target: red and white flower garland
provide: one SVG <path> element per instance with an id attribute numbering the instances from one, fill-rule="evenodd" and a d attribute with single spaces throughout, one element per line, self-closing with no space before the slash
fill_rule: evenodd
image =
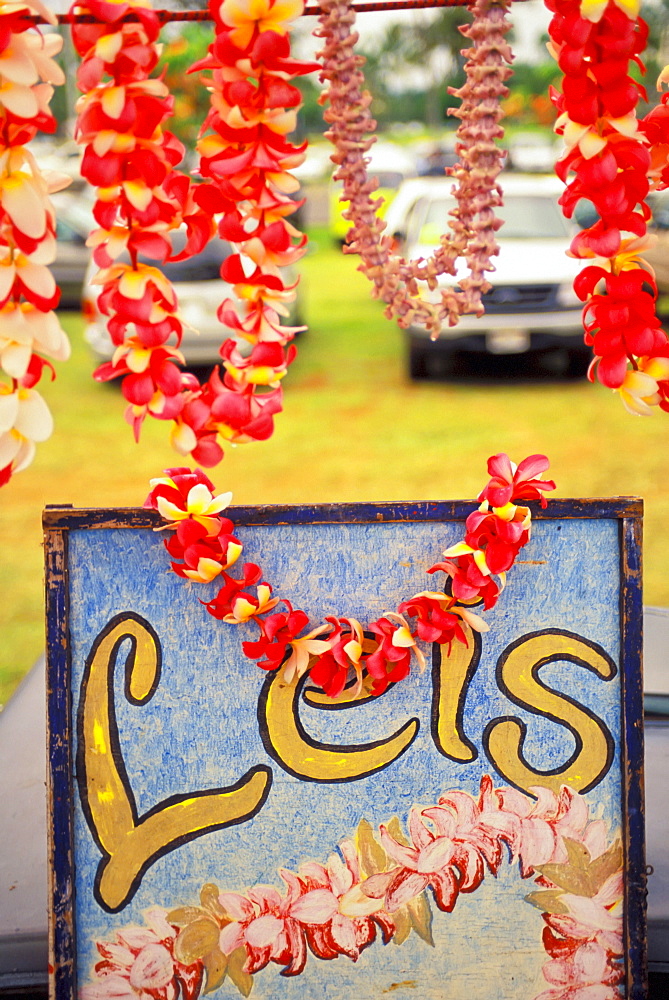
<path id="1" fill-rule="evenodd" d="M 193 69 L 210 70 L 211 109 L 199 141 L 201 184 L 195 185 L 176 169 L 184 148 L 163 126 L 174 104 L 163 81 L 150 76 L 159 59 L 159 20 L 147 1 L 112 4 L 104 0 L 92 0 L 74 5 L 74 14 L 93 13 L 96 24 L 75 23 L 73 38 L 83 60 L 78 79 L 85 93 L 79 104 L 78 137 L 87 146 L 81 172 L 99 191 L 94 213 L 101 228 L 90 238 L 101 269 L 96 279 L 103 287 L 98 306 L 109 317 L 108 328 L 117 349 L 113 360 L 95 372 L 100 381 L 124 375 L 123 392 L 130 404 L 127 415 L 137 434 L 146 415 L 174 421 L 171 438 L 176 450 L 209 467 L 223 458 L 222 442 L 242 443 L 271 436 L 274 414 L 282 409 L 280 381 L 296 353 L 290 343 L 297 329 L 280 324 L 296 292 L 284 282 L 281 267 L 294 263 L 303 254 L 305 241 L 287 219 L 299 207 L 289 196 L 299 187 L 288 171 L 304 159 L 304 147 L 293 147 L 285 137 L 293 129 L 300 96 L 289 80 L 318 67 L 290 59 L 288 36 L 291 21 L 301 13 L 303 4 L 211 2 L 209 9 L 217 30 L 207 58 Z M 224 376 L 216 370 L 202 387 L 193 376 L 179 371 L 182 324 L 173 287 L 157 268 L 138 261 L 138 254 L 161 261 L 180 259 L 197 253 L 213 234 L 216 215 L 219 235 L 239 247 L 222 265 L 221 276 L 233 285 L 240 304 L 225 300 L 217 313 L 230 334 L 221 348 Z M 184 224 L 189 230 L 188 244 L 177 257 L 172 256 L 169 233 Z M 118 255 L 128 252 L 130 263 L 117 263 Z"/>
<path id="2" fill-rule="evenodd" d="M 98 190 L 93 212 L 100 227 L 91 236 L 95 262 L 101 269 L 94 280 L 103 287 L 97 305 L 108 318 L 107 327 L 116 351 L 113 360 L 96 370 L 98 381 L 123 376 L 122 391 L 129 404 L 126 415 L 137 437 L 146 415 L 174 421 L 184 409 L 189 393 L 199 388 L 196 378 L 179 371 L 183 358 L 178 349 L 183 329 L 174 288 L 158 268 L 137 259 L 141 256 L 161 262 L 173 258 L 170 234 L 180 226 L 188 226 L 189 239 L 181 257 L 200 251 L 213 233 L 213 220 L 195 201 L 190 179 L 175 168 L 185 154 L 182 144 L 162 127 L 173 111 L 173 99 L 162 79 L 150 77 L 161 55 L 157 40 L 161 23 L 149 4 L 138 0 L 121 4 L 98 0 L 87 0 L 72 7 L 75 15 L 93 15 L 93 23 L 75 19 L 72 32 L 74 44 L 82 59 L 77 81 L 84 93 L 78 104 L 77 138 L 85 147 L 81 174 Z M 123 253 L 129 261 L 118 262 Z"/>
<path id="3" fill-rule="evenodd" d="M 48 439 L 54 427 L 51 414 L 36 386 L 47 368 L 56 377 L 48 358 L 60 361 L 69 358 L 69 341 L 54 311 L 60 295 L 48 266 L 56 256 L 55 217 L 49 195 L 70 183 L 68 176 L 42 172 L 27 145 L 39 132 L 53 133 L 57 126 L 49 108 L 54 84 L 64 83 L 64 74 L 53 58 L 60 50 L 63 41 L 58 35 L 34 30 L 34 14 L 55 25 L 55 16 L 38 0 L 0 2 L 0 370 L 7 380 L 0 381 L 0 486 L 7 484 L 13 473 L 26 468 L 34 457 L 35 443 Z"/>
<path id="4" fill-rule="evenodd" d="M 669 411 L 669 341 L 655 313 L 657 289 L 653 273 L 640 256 L 652 243 L 646 231 L 650 212 L 645 201 L 652 177 L 654 187 L 667 187 L 667 127 L 664 119 L 666 103 L 638 123 L 634 109 L 644 90 L 629 74 L 632 61 L 643 69 L 640 56 L 645 46 L 647 27 L 638 14 L 639 2 L 632 0 L 544 0 L 554 15 L 550 25 L 551 49 L 564 75 L 562 93 L 552 93 L 559 115 L 555 130 L 564 137 L 566 148 L 557 165 L 557 172 L 568 185 L 560 200 L 566 217 L 570 218 L 580 198 L 591 202 L 600 218 L 574 238 L 570 252 L 574 257 L 593 262 L 578 275 L 574 288 L 584 304 L 585 339 L 595 353 L 590 377 L 619 392 L 626 407 L 635 414 L 650 415 L 656 406 Z"/>
<path id="5" fill-rule="evenodd" d="M 361 692 L 365 675 L 371 679 L 371 694 L 376 695 L 408 675 L 413 656 L 422 668 L 425 661 L 417 640 L 450 646 L 454 640 L 467 644 L 467 628 L 486 632 L 489 626 L 465 604 L 482 603 L 487 610 L 494 606 L 504 585 L 506 574 L 530 538 L 531 512 L 519 500 L 538 500 L 546 507 L 545 492 L 555 489 L 554 482 L 540 478 L 550 464 L 544 455 L 532 455 L 515 467 L 506 454 L 497 454 L 488 460 L 489 482 L 480 494 L 481 506 L 467 518 L 464 540 L 443 552 L 444 560 L 429 568 L 428 573 L 444 572 L 451 592 L 423 591 L 400 603 L 397 609 L 364 626 L 354 618 L 333 616 L 304 634 L 310 624 L 308 615 L 284 598 L 272 596 L 272 585 L 262 580 L 262 569 L 254 563 L 244 563 L 242 578 L 233 578 L 227 571 L 239 558 L 243 549 L 230 519 L 219 515 L 231 502 L 231 492 L 216 496 L 212 482 L 198 469 L 168 469 L 165 476 L 151 481 L 152 489 L 144 506 L 158 510 L 173 533 L 164 545 L 172 558 L 171 569 L 184 579 L 200 583 L 223 582 L 216 596 L 203 604 L 212 616 L 231 625 L 254 621 L 260 631 L 257 641 L 242 643 L 244 653 L 265 670 L 282 669 L 287 682 L 309 671 L 310 680 L 331 697 L 339 697 L 353 673 L 355 680 L 351 695 Z M 288 610 L 273 611 L 281 601 Z M 416 618 L 415 629 L 406 619 Z"/>
<path id="6" fill-rule="evenodd" d="M 295 295 L 295 284 L 287 285 L 282 268 L 294 264 L 305 251 L 306 240 L 288 220 L 300 205 L 291 198 L 300 186 L 290 171 L 304 160 L 306 143 L 294 147 L 286 138 L 295 127 L 300 94 L 290 81 L 317 68 L 316 64 L 298 61 L 290 57 L 289 31 L 303 9 L 303 0 L 259 0 L 210 0 L 209 9 L 217 32 L 206 59 L 192 69 L 209 71 L 205 81 L 211 93 L 211 108 L 198 143 L 200 172 L 207 182 L 208 208 L 221 217 L 217 232 L 237 249 L 223 264 L 220 275 L 232 285 L 237 301 L 226 299 L 219 308 L 218 317 L 231 333 L 220 348 L 225 373 L 221 379 L 215 371 L 197 403 L 207 405 L 207 417 L 201 427 L 191 426 L 212 451 L 207 466 L 217 463 L 223 455 L 221 442 L 244 443 L 268 438 L 273 432 L 273 416 L 282 409 L 281 381 L 297 352 L 291 342 L 298 328 L 281 324 Z"/>
<path id="7" fill-rule="evenodd" d="M 282 868 L 283 893 L 273 886 L 257 885 L 245 892 L 222 891 L 210 882 L 202 888 L 200 905 L 181 905 L 169 911 L 156 906 L 145 912 L 146 926 L 130 925 L 116 931 L 114 940 L 95 942 L 101 958 L 95 966 L 93 979 L 81 989 L 82 1000 L 103 1000 L 132 995 L 141 1000 L 191 1000 L 217 989 L 227 977 L 245 997 L 251 992 L 254 976 L 271 962 L 281 966 L 283 976 L 300 975 L 310 954 L 325 961 L 345 956 L 355 962 L 380 933 L 383 942 L 403 943 L 412 931 L 431 944 L 429 889 L 440 912 L 451 913 L 461 894 L 475 892 L 488 872 L 496 877 L 504 858 L 519 863 L 521 879 L 533 878 L 538 889 L 525 898 L 541 911 L 544 924 L 542 941 L 548 957 L 542 971 L 548 985 L 534 1000 L 566 1000 L 578 997 L 617 1000 L 624 975 L 622 925 L 624 891 L 620 840 L 610 837 L 604 820 L 591 818 L 585 798 L 566 787 L 557 795 L 545 788 L 535 787 L 536 801 L 512 788 L 494 788 L 491 776 L 483 775 L 478 798 L 457 788 L 443 793 L 432 807 L 410 810 L 406 838 L 397 821 L 379 827 L 378 841 L 369 823 L 362 819 L 355 840 L 346 838 L 324 864 L 308 861 L 295 872 Z"/>

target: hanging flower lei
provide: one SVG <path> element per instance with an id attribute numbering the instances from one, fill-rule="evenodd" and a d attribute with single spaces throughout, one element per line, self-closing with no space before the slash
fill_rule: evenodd
<path id="1" fill-rule="evenodd" d="M 259 630 L 258 640 L 241 644 L 245 654 L 266 671 L 282 668 L 286 683 L 309 672 L 310 680 L 333 699 L 342 693 L 352 672 L 356 678 L 350 696 L 358 696 L 367 676 L 374 696 L 408 675 L 413 656 L 422 669 L 426 662 L 416 640 L 450 646 L 454 640 L 468 644 L 467 628 L 487 632 L 488 625 L 464 604 L 482 603 L 487 610 L 494 606 L 505 583 L 506 573 L 530 538 L 531 512 L 520 500 L 539 500 L 545 508 L 544 492 L 555 489 L 555 483 L 539 478 L 550 464 L 544 455 L 532 455 L 516 467 L 503 452 L 488 459 L 489 481 L 479 496 L 482 505 L 467 518 L 464 540 L 444 551 L 444 560 L 429 568 L 428 573 L 444 572 L 451 593 L 424 590 L 365 627 L 354 618 L 329 616 L 323 624 L 311 629 L 308 615 L 284 598 L 272 596 L 272 586 L 263 580 L 261 567 L 246 562 L 239 580 L 226 572 L 240 557 L 243 547 L 234 534 L 233 522 L 219 513 L 230 504 L 232 493 L 215 496 L 214 486 L 200 469 L 165 469 L 165 477 L 153 480 L 145 506 L 159 511 L 173 534 L 165 543 L 174 573 L 196 583 L 224 582 L 215 598 L 201 603 L 212 616 L 229 624 L 255 623 Z M 288 610 L 274 612 L 280 602 Z M 414 628 L 408 618 L 417 619 Z"/>
<path id="2" fill-rule="evenodd" d="M 64 74 L 53 58 L 60 50 L 63 40 L 57 35 L 34 31 L 34 14 L 55 25 L 55 16 L 38 0 L 23 2 L 0 2 L 0 370 L 10 381 L 0 381 L 0 486 L 32 462 L 36 444 L 49 438 L 54 424 L 46 402 L 35 388 L 47 367 L 55 378 L 54 368 L 46 358 L 62 361 L 69 357 L 70 344 L 54 311 L 61 295 L 47 266 L 56 256 L 55 217 L 49 194 L 66 187 L 70 177 L 54 173 L 42 174 L 27 144 L 40 132 L 53 133 L 57 126 L 49 107 L 54 85 L 64 83 Z"/>
<path id="3" fill-rule="evenodd" d="M 92 0 L 73 6 L 75 14 L 92 13 L 99 23 L 91 26 L 75 22 L 74 42 L 83 59 L 78 81 L 85 93 L 79 104 L 78 139 L 87 146 L 82 173 L 100 189 L 94 212 L 101 228 L 91 236 L 103 290 L 98 301 L 117 349 L 112 361 L 96 370 L 99 381 L 123 376 L 122 390 L 130 405 L 125 413 L 137 436 L 146 415 L 174 421 L 170 440 L 177 451 L 211 467 L 223 458 L 223 444 L 267 439 L 273 432 L 273 416 L 282 409 L 281 381 L 297 352 L 291 342 L 298 328 L 281 325 L 296 288 L 285 284 L 281 268 L 296 262 L 305 250 L 305 240 L 288 220 L 299 205 L 290 197 L 299 187 L 289 170 L 303 161 L 305 146 L 292 146 L 285 137 L 294 127 L 300 94 L 289 81 L 320 66 L 291 59 L 288 38 L 291 22 L 304 10 L 301 0 L 284 4 L 267 0 L 257 5 L 211 0 L 209 7 L 217 32 L 206 59 L 192 69 L 205 71 L 212 104 L 198 144 L 202 182 L 194 188 L 176 168 L 184 150 L 162 127 L 173 105 L 163 81 L 149 77 L 158 60 L 158 19 L 145 0 L 116 4 Z M 492 141 L 501 135 L 499 102 L 511 55 L 502 35 L 508 30 L 504 7 L 477 0 L 474 25 L 462 31 L 475 41 L 467 64 L 468 82 L 456 93 L 462 98 L 458 200 L 452 243 L 445 242 L 435 261 L 410 264 L 388 254 L 385 242 L 371 247 L 369 237 L 375 225 L 369 184 L 365 186 L 363 153 L 372 140 L 362 140 L 351 153 L 351 133 L 362 135 L 374 126 L 366 112 L 369 96 L 357 94 L 362 111 L 358 125 L 347 107 L 352 91 L 344 68 L 359 59 L 349 53 L 353 11 L 333 5 L 320 32 L 327 40 L 323 76 L 331 81 L 333 137 L 342 153 L 341 170 L 355 189 L 350 195 L 365 267 L 403 324 L 422 317 L 434 333 L 446 314 L 452 323 L 461 311 L 480 311 L 480 294 L 491 286 L 484 277 L 496 248 L 494 207 L 502 197 L 495 183 L 502 157 Z M 221 276 L 232 285 L 239 304 L 227 298 L 218 309 L 218 318 L 233 333 L 222 344 L 223 375 L 216 369 L 203 387 L 177 366 L 184 361 L 177 347 L 183 331 L 173 287 L 156 268 L 137 261 L 138 253 L 160 261 L 173 259 L 168 233 L 186 222 L 192 236 L 181 258 L 197 252 L 209 238 L 213 216 L 220 216 L 218 234 L 237 248 L 222 266 Z M 418 279 L 435 286 L 437 274 L 454 271 L 456 257 L 466 254 L 471 273 L 457 291 L 443 292 L 440 307 L 419 300 Z M 117 256 L 127 251 L 131 264 L 116 263 Z"/>
<path id="4" fill-rule="evenodd" d="M 300 185 L 289 171 L 304 161 L 306 145 L 293 146 L 286 137 L 294 129 L 301 94 L 289 81 L 317 69 L 317 64 L 290 58 L 289 31 L 303 9 L 303 0 L 245 2 L 210 0 L 209 9 L 217 33 L 206 58 L 192 69 L 208 71 L 204 81 L 211 93 L 211 105 L 198 145 L 200 174 L 206 179 L 208 210 L 221 216 L 217 233 L 237 249 L 222 265 L 221 276 L 232 285 L 238 302 L 226 298 L 218 309 L 218 318 L 231 333 L 220 348 L 225 374 L 213 373 L 198 402 L 202 412 L 190 426 L 200 442 L 207 442 L 209 466 L 224 457 L 220 442 L 244 443 L 268 438 L 273 432 L 273 416 L 282 410 L 281 381 L 297 353 L 291 339 L 300 328 L 282 325 L 281 316 L 287 316 L 297 285 L 286 285 L 282 268 L 296 263 L 306 250 L 306 240 L 288 220 L 300 205 L 291 198 Z"/>
<path id="5" fill-rule="evenodd" d="M 551 93 L 559 114 L 555 130 L 564 137 L 566 149 L 557 165 L 557 174 L 568 184 L 560 200 L 565 215 L 570 219 L 580 198 L 590 200 L 600 219 L 573 238 L 570 253 L 576 258 L 593 262 L 579 273 L 573 287 L 584 305 L 585 342 L 594 349 L 590 377 L 619 392 L 626 408 L 637 415 L 651 415 L 654 405 L 669 411 L 669 341 L 655 313 L 657 289 L 653 273 L 639 255 L 652 244 L 646 228 L 651 213 L 645 201 L 650 185 L 649 172 L 656 187 L 666 187 L 666 100 L 642 122 L 636 120 L 635 107 L 644 90 L 629 74 L 630 61 L 644 69 L 640 58 L 648 32 L 635 0 L 545 0 L 554 15 L 550 24 L 551 50 L 564 74 L 562 93 Z"/>
<path id="6" fill-rule="evenodd" d="M 367 176 L 365 155 L 375 140 L 371 135 L 377 125 L 368 112 L 372 96 L 364 90 L 363 57 L 355 54 L 355 11 L 348 0 L 323 0 L 318 35 L 324 39 L 322 79 L 330 85 L 320 99 L 331 106 L 323 114 L 331 126 L 326 135 L 336 147 L 332 159 L 339 166 L 334 178 L 343 182 L 342 200 L 350 203 L 343 216 L 352 222 L 345 251 L 360 254 L 360 269 L 374 283 L 373 295 L 387 303 L 386 317 L 396 317 L 401 327 L 420 322 L 437 338 L 445 319 L 452 326 L 463 313 L 483 313 L 481 295 L 492 287 L 485 274 L 494 269 L 490 258 L 498 252 L 495 234 L 501 224 L 493 209 L 502 203 L 502 193 L 496 182 L 505 155 L 494 142 L 502 136 L 500 99 L 509 93 L 503 82 L 511 75 L 512 52 L 503 37 L 509 29 L 507 0 L 476 0 L 470 5 L 475 21 L 459 30 L 474 44 L 462 53 L 468 58 L 465 67 L 467 81 L 461 89 L 448 89 L 463 102 L 454 114 L 461 119 L 455 138 L 460 163 L 448 171 L 458 182 L 453 191 L 458 204 L 449 223 L 453 234 L 442 236 L 440 246 L 429 260 L 408 261 L 392 252 L 390 238 L 382 236 L 385 222 L 376 215 L 380 201 L 372 197 L 378 183 Z M 456 260 L 464 255 L 470 274 L 458 282 L 457 288 L 440 288 L 436 302 L 425 299 L 418 282 L 423 280 L 431 291 L 437 288 L 437 276 L 456 273 Z"/>
<path id="7" fill-rule="evenodd" d="M 82 58 L 77 80 L 84 93 L 78 103 L 77 137 L 85 149 L 80 172 L 98 190 L 93 212 L 99 227 L 87 241 L 94 249 L 94 260 L 101 269 L 93 280 L 102 287 L 97 306 L 108 317 L 107 326 L 116 350 L 112 361 L 99 367 L 94 376 L 101 381 L 123 377 L 122 391 L 129 404 L 126 415 L 137 439 L 145 416 L 174 421 L 183 410 L 191 392 L 199 390 L 198 380 L 178 369 L 184 358 L 178 349 L 183 330 L 174 288 L 158 268 L 137 259 L 141 256 L 161 262 L 188 257 L 202 249 L 213 233 L 213 221 L 197 202 L 190 179 L 175 168 L 184 155 L 184 146 L 162 126 L 173 110 L 173 98 L 162 80 L 150 77 L 160 57 L 158 16 L 141 0 L 121 4 L 92 0 L 73 5 L 74 15 L 93 15 L 94 24 L 75 19 L 72 32 L 74 46 Z M 173 256 L 170 234 L 183 225 L 188 228 L 188 240 L 181 254 Z M 127 254 L 128 263 L 117 262 L 120 255 Z M 177 347 L 166 343 L 174 336 Z M 125 20 L 130 11 L 135 19 Z"/>
<path id="8" fill-rule="evenodd" d="M 96 941 L 99 958 L 92 978 L 81 990 L 82 1000 L 110 1000 L 115 996 L 135 995 L 141 1000 L 194 1000 L 219 988 L 226 978 L 246 997 L 252 992 L 253 976 L 271 963 L 282 966 L 281 975 L 290 977 L 302 974 L 310 955 L 325 961 L 345 956 L 355 962 L 380 934 L 383 943 L 403 944 L 413 932 L 429 945 L 434 945 L 428 888 L 440 912 L 451 913 L 461 894 L 473 893 L 489 872 L 496 877 L 504 859 L 519 863 L 521 879 L 533 878 L 536 889 L 524 898 L 543 914 L 542 942 L 548 957 L 541 970 L 548 986 L 534 1000 L 556 1000 L 570 996 L 595 996 L 600 1000 L 619 1000 L 623 976 L 622 906 L 624 894 L 621 839 L 610 836 L 604 820 L 591 818 L 586 801 L 571 789 L 563 788 L 558 796 L 544 788 L 535 788 L 536 801 L 512 788 L 495 788 L 490 775 L 483 775 L 477 797 L 460 789 L 446 790 L 430 808 L 410 810 L 406 837 L 396 816 L 376 833 L 369 822 L 362 818 L 354 838 L 344 839 L 325 864 L 308 861 L 296 872 L 280 868 L 283 893 L 274 886 L 257 885 L 244 892 L 222 891 L 212 882 L 202 886 L 199 905 L 185 904 L 166 910 L 156 905 L 144 913 L 146 926 L 130 925 L 117 930 L 113 941 Z"/>
<path id="9" fill-rule="evenodd" d="M 280 268 L 300 258 L 306 242 L 286 219 L 298 206 L 289 195 L 299 187 L 288 171 L 303 160 L 305 146 L 292 147 L 284 136 L 293 129 L 300 94 L 288 81 L 318 66 L 289 59 L 289 23 L 302 12 L 303 3 L 247 5 L 212 0 L 209 10 L 217 28 L 208 57 L 192 69 L 212 70 L 208 83 L 212 105 L 199 144 L 202 184 L 195 185 L 175 167 L 182 160 L 184 148 L 163 126 L 174 105 L 163 80 L 150 77 L 160 56 L 158 17 L 143 0 L 119 4 L 90 0 L 72 7 L 76 14 L 92 13 L 98 23 L 90 25 L 76 21 L 72 37 L 83 59 L 78 78 L 84 94 L 79 104 L 78 138 L 86 147 L 81 174 L 99 189 L 94 214 L 101 227 L 89 239 L 100 271 L 95 280 L 104 287 L 98 301 L 117 349 L 113 359 L 94 373 L 99 381 L 123 376 L 122 391 L 130 405 L 125 413 L 137 436 L 146 415 L 173 422 L 171 441 L 176 450 L 209 467 L 224 457 L 220 441 L 245 442 L 271 436 L 274 414 L 282 409 L 280 381 L 296 353 L 289 343 L 298 328 L 280 325 L 295 291 L 285 285 Z M 157 268 L 138 261 L 138 254 L 161 261 L 185 259 L 200 251 L 214 233 L 214 215 L 221 215 L 218 234 L 240 248 L 222 264 L 221 275 L 232 284 L 242 306 L 226 299 L 218 311 L 219 320 L 232 332 L 221 348 L 225 375 L 215 372 L 202 387 L 192 375 L 180 372 L 182 326 L 174 287 Z M 183 252 L 173 257 L 169 233 L 185 224 L 190 235 Z M 114 262 L 125 251 L 131 263 Z M 244 341 L 252 344 L 250 352 L 239 348 Z"/>

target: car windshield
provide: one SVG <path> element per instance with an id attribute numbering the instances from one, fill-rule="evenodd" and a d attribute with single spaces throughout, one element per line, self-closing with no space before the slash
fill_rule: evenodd
<path id="1" fill-rule="evenodd" d="M 565 239 L 570 235 L 569 228 L 562 215 L 556 200 L 550 197 L 539 195 L 532 196 L 526 195 L 521 196 L 507 195 L 503 205 L 495 209 L 496 214 L 505 221 L 499 235 L 501 239 Z M 437 243 L 444 230 L 445 221 L 449 218 L 448 214 L 455 206 L 455 200 L 451 198 L 443 198 L 430 203 L 425 220 L 421 228 L 419 242 L 424 243 Z"/>

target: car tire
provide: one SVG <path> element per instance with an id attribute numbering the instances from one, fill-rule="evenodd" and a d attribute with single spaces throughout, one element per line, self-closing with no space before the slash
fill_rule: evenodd
<path id="1" fill-rule="evenodd" d="M 426 378 L 428 374 L 427 355 L 424 345 L 420 342 L 410 341 L 408 355 L 408 363 L 409 375 L 412 380 L 417 380 Z"/>
<path id="2" fill-rule="evenodd" d="M 568 351 L 568 362 L 565 374 L 568 379 L 579 379 L 586 378 L 589 366 L 592 359 L 592 353 L 586 348 L 581 349 L 572 349 Z"/>

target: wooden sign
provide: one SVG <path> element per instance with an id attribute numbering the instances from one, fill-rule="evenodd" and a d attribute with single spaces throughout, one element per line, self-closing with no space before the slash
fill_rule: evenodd
<path id="1" fill-rule="evenodd" d="M 51 936 L 54 991 L 58 998 L 192 1000 L 207 992 L 221 998 L 251 995 L 259 1000 L 517 1000 L 644 997 L 644 866 L 642 812 L 642 732 L 640 544 L 641 502 L 634 500 L 556 501 L 535 516 L 532 536 L 494 610 L 483 612 L 491 631 L 451 649 L 423 646 L 429 664 L 375 698 L 330 700 L 306 681 L 263 672 L 241 651 L 252 630 L 214 620 L 199 603 L 215 592 L 172 575 L 154 512 L 46 509 L 52 888 Z M 315 627 L 328 613 L 371 621 L 432 583 L 426 572 L 459 537 L 473 503 L 444 503 L 238 508 L 231 512 L 248 561 L 260 563 L 277 592 L 308 612 Z"/>

